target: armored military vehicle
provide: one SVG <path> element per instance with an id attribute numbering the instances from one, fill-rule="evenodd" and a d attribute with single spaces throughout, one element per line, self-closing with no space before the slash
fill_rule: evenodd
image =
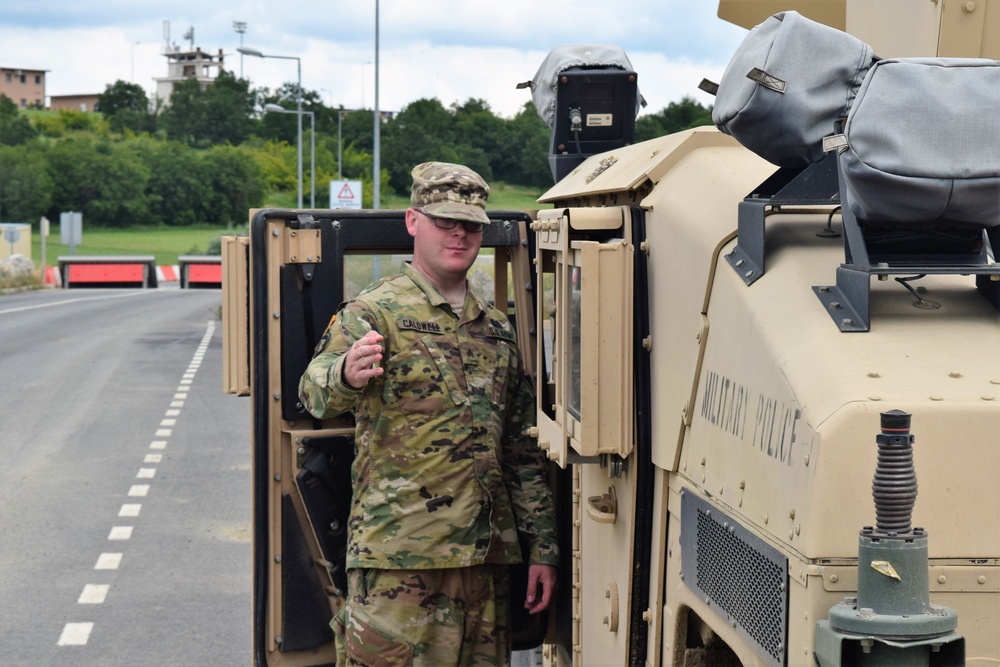
<path id="1" fill-rule="evenodd" d="M 514 619 L 518 647 L 541 646 L 545 665 L 999 665 L 1000 651 L 1000 276 L 996 219 L 969 224 L 927 210 L 918 224 L 870 220 L 852 210 L 837 149 L 806 165 L 778 167 L 712 126 L 552 163 L 564 176 L 541 198 L 538 212 L 492 211 L 474 281 L 509 310 L 538 395 L 537 444 L 548 453 L 559 508 L 563 560 L 558 603 L 546 619 Z M 253 211 L 249 237 L 229 238 L 224 245 L 225 389 L 251 398 L 253 427 L 253 660 L 259 666 L 315 666 L 335 664 L 329 620 L 343 602 L 343 560 L 353 432 L 351 417 L 317 422 L 297 403 L 297 381 L 336 306 L 408 255 L 402 211 L 268 210 Z M 719 17 L 751 29 L 785 9 L 859 38 L 879 57 L 1000 58 L 999 0 L 839 0 L 808 2 L 721 0 Z"/>

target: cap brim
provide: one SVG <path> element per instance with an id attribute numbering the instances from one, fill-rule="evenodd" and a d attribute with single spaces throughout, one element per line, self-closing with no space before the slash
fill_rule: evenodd
<path id="1" fill-rule="evenodd" d="M 490 220 L 484 209 L 478 206 L 456 202 L 443 201 L 425 205 L 421 207 L 427 215 L 434 217 L 452 219 L 460 221 L 475 222 L 486 224 L 490 224 Z"/>

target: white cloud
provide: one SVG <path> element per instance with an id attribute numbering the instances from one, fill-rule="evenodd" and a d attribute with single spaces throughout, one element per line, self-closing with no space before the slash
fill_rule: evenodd
<path id="1" fill-rule="evenodd" d="M 745 32 L 714 17 L 714 2 L 675 0 L 626 0 L 617 4 L 563 0 L 508 0 L 504 3 L 382 0 L 380 4 L 379 107 L 394 111 L 419 98 L 436 97 L 446 106 L 472 98 L 484 98 L 497 114 L 513 116 L 531 96 L 514 85 L 531 78 L 549 49 L 564 43 L 613 43 L 624 47 L 639 75 L 640 90 L 649 103 L 646 112 L 656 111 L 688 94 L 707 104 L 712 100 L 695 89 L 702 76 L 717 79 Z M 187 48 L 183 35 L 193 25 L 196 45 L 211 54 L 224 50 L 226 69 L 240 74 L 239 36 L 233 29 L 233 20 L 247 22 L 244 44 L 267 53 L 301 57 L 303 87 L 318 91 L 327 104 L 372 107 L 374 100 L 374 2 L 331 3 L 308 0 L 292 4 L 249 0 L 224 0 L 211 6 L 189 0 L 166 3 L 129 3 L 113 0 L 85 3 L 76 11 L 57 0 L 16 1 L 0 17 L 0 66 L 50 70 L 47 79 L 49 95 L 98 93 L 117 79 L 133 80 L 153 95 L 156 77 L 166 75 L 164 21 L 170 21 L 170 42 Z M 243 73 L 254 86 L 275 89 L 296 79 L 296 61 L 243 57 Z"/>

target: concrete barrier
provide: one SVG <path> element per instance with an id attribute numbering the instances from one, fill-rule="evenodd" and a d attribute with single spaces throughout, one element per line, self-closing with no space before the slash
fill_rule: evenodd
<path id="1" fill-rule="evenodd" d="M 59 256 L 58 261 L 63 288 L 88 287 L 158 287 L 158 278 L 154 256 Z"/>
<path id="2" fill-rule="evenodd" d="M 222 256 L 179 256 L 178 261 L 180 276 L 180 287 L 189 289 L 200 288 L 209 288 L 222 289 Z"/>

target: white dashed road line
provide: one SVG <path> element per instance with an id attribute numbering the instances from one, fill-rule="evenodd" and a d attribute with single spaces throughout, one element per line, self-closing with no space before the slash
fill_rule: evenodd
<path id="1" fill-rule="evenodd" d="M 98 585 L 94 584 L 87 584 L 84 588 L 78 600 L 78 604 L 103 604 L 109 590 L 110 586 L 105 584 Z"/>
<path id="2" fill-rule="evenodd" d="M 208 321 L 206 330 L 189 366 L 184 373 L 167 411 L 155 432 L 156 439 L 148 446 L 152 450 L 164 450 L 168 445 L 170 436 L 174 427 L 187 398 L 190 387 L 215 332 L 216 322 Z M 94 622 L 67 622 L 57 642 L 57 646 L 83 646 L 87 644 L 94 626 Z M 105 603 L 111 585 L 102 583 L 87 583 L 76 602 L 81 605 L 99 605 Z M 101 553 L 94 567 L 96 571 L 118 570 L 123 557 L 123 552 Z M 112 526 L 107 541 L 122 542 L 130 540 L 135 526 Z M 138 503 L 124 503 L 120 509 L 117 517 L 139 517 L 142 505 Z M 152 484 L 132 484 L 126 494 L 130 497 L 148 497 Z M 153 467 L 139 467 L 136 479 L 154 480 L 158 469 Z M 162 453 L 146 453 L 143 459 L 143 465 L 162 463 Z"/>
<path id="3" fill-rule="evenodd" d="M 57 644 L 60 646 L 71 646 L 86 645 L 94 625 L 91 621 L 84 623 L 67 623 L 64 628 Z"/>
<path id="4" fill-rule="evenodd" d="M 119 512 L 118 517 L 138 517 L 141 510 L 142 504 L 123 504 Z"/>
<path id="5" fill-rule="evenodd" d="M 116 526 L 111 529 L 108 538 L 109 541 L 123 541 L 128 540 L 132 537 L 133 527 L 131 526 Z"/>
<path id="6" fill-rule="evenodd" d="M 117 570 L 120 564 L 123 554 L 121 553 L 102 553 L 99 557 L 94 569 L 97 570 Z"/>

